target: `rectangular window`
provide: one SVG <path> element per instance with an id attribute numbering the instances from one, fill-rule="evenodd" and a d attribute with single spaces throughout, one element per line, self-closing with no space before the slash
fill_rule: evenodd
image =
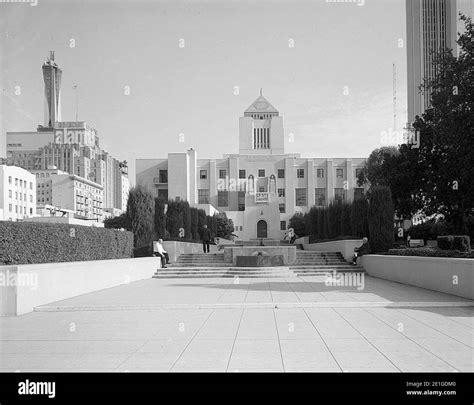
<path id="1" fill-rule="evenodd" d="M 362 169 L 360 168 L 356 168 L 355 171 L 355 178 L 357 179 L 362 171 Z"/>
<path id="2" fill-rule="evenodd" d="M 159 183 L 168 183 L 168 170 L 159 170 Z"/>
<path id="3" fill-rule="evenodd" d="M 9 198 L 12 198 L 12 190 L 9 190 Z"/>
<path id="4" fill-rule="evenodd" d="M 336 178 L 343 178 L 344 174 L 343 173 L 343 169 L 341 168 L 337 168 L 336 171 Z"/>
<path id="5" fill-rule="evenodd" d="M 286 229 L 286 221 L 280 221 L 280 230 L 285 231 Z"/>
<path id="6" fill-rule="evenodd" d="M 335 188 L 335 201 L 340 202 L 344 202 L 346 199 L 346 190 L 343 188 Z"/>
<path id="7" fill-rule="evenodd" d="M 278 191 L 278 197 L 285 197 L 285 189 L 283 188 L 279 188 Z"/>
<path id="8" fill-rule="evenodd" d="M 33 190 L 33 184 L 34 183 L 30 182 L 30 190 Z"/>
<path id="9" fill-rule="evenodd" d="M 12 177 L 10 176 L 9 175 L 8 180 L 9 184 L 12 184 Z"/>
<path id="10" fill-rule="evenodd" d="M 286 207 L 284 203 L 280 203 L 279 205 L 279 209 L 280 213 L 285 213 L 286 211 Z"/>
<path id="11" fill-rule="evenodd" d="M 306 206 L 307 204 L 307 197 L 306 188 L 296 188 L 295 191 L 295 196 L 296 206 Z"/>
<path id="12" fill-rule="evenodd" d="M 354 188 L 354 200 L 363 199 L 364 197 L 364 188 Z"/>
<path id="13" fill-rule="evenodd" d="M 240 231 L 243 231 L 243 226 L 240 226 Z"/>
<path id="14" fill-rule="evenodd" d="M 241 169 L 240 171 L 239 169 L 239 179 L 245 179 L 246 177 L 246 170 Z"/>
<path id="15" fill-rule="evenodd" d="M 218 191 L 218 207 L 228 207 L 228 195 L 229 195 L 228 191 Z"/>
<path id="16" fill-rule="evenodd" d="M 207 179 L 207 170 L 200 170 L 200 179 Z"/>
<path id="17" fill-rule="evenodd" d="M 304 169 L 297 169 L 297 178 L 304 178 Z"/>
<path id="18" fill-rule="evenodd" d="M 259 169 L 258 172 L 258 177 L 265 177 L 265 169 Z"/>
<path id="19" fill-rule="evenodd" d="M 226 177 L 226 171 L 225 169 L 221 169 L 220 171 L 219 169 L 219 178 L 221 179 L 225 179 Z"/>
<path id="20" fill-rule="evenodd" d="M 158 189 L 157 192 L 157 197 L 163 200 L 167 201 L 168 199 L 168 189 Z"/>
<path id="21" fill-rule="evenodd" d="M 324 188 L 316 188 L 315 191 L 315 205 L 318 206 L 325 206 L 326 204 L 326 189 Z"/>
<path id="22" fill-rule="evenodd" d="M 285 170 L 283 169 L 278 169 L 278 178 L 285 178 Z"/>
<path id="23" fill-rule="evenodd" d="M 317 170 L 317 178 L 324 178 L 324 169 L 322 168 L 318 169 Z"/>
<path id="24" fill-rule="evenodd" d="M 209 204 L 209 190 L 207 189 L 198 189 L 198 203 L 201 204 Z"/>
<path id="25" fill-rule="evenodd" d="M 9 204 L 9 212 L 12 212 L 12 204 Z"/>
<path id="26" fill-rule="evenodd" d="M 245 192 L 243 191 L 239 191 L 238 194 L 238 210 L 241 211 L 245 211 Z"/>

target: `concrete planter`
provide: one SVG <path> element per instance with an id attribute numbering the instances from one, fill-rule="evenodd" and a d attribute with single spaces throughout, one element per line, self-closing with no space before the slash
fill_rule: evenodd
<path id="1" fill-rule="evenodd" d="M 376 255 L 368 255 L 362 257 L 360 262 L 369 275 L 375 277 L 424 288 L 458 296 L 469 299 L 474 299 L 474 259 L 450 258 L 443 258 L 408 256 Z"/>
<path id="2" fill-rule="evenodd" d="M 163 244 L 164 249 L 168 252 L 171 262 L 175 262 L 181 254 L 186 254 L 203 253 L 203 248 L 202 243 L 189 242 L 169 241 L 164 241 Z M 210 253 L 217 253 L 219 249 L 217 245 L 210 245 Z"/>
<path id="3" fill-rule="evenodd" d="M 0 266 L 0 316 L 13 316 L 28 313 L 38 306 L 84 294 L 152 277 L 155 271 L 160 265 L 160 260 L 154 257 L 138 258 L 81 262 L 70 262 L 39 264 L 4 266 Z"/>
<path id="4" fill-rule="evenodd" d="M 317 243 L 307 244 L 303 244 L 303 250 L 314 251 L 340 252 L 341 252 L 344 257 L 346 261 L 351 261 L 354 254 L 354 248 L 362 245 L 362 239 L 353 239 L 349 240 L 345 240 Z"/>

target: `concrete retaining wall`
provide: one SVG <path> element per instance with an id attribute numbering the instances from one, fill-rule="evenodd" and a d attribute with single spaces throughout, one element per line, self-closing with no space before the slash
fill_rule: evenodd
<path id="1" fill-rule="evenodd" d="M 156 269 L 160 266 L 160 260 L 154 257 L 146 258 L 137 258 L 80 262 L 71 262 L 40 264 L 5 266 L 0 266 L 0 316 L 11 316 L 24 314 L 33 311 L 34 307 L 92 292 L 144 279 L 151 278 Z"/>
<path id="2" fill-rule="evenodd" d="M 164 241 L 163 244 L 164 249 L 168 252 L 171 262 L 175 262 L 179 256 L 179 255 L 183 254 L 198 253 L 203 253 L 203 248 L 201 243 L 188 242 L 170 241 Z M 210 245 L 210 253 L 218 253 L 218 246 L 214 245 Z"/>
<path id="3" fill-rule="evenodd" d="M 354 248 L 362 245 L 362 239 L 356 240 L 346 240 L 325 242 L 319 243 L 303 244 L 303 250 L 314 251 L 340 252 L 341 252 L 344 257 L 346 261 L 351 261 L 354 254 Z"/>
<path id="4" fill-rule="evenodd" d="M 407 256 L 375 255 L 368 255 L 362 257 L 360 262 L 369 275 L 380 278 L 437 291 L 454 295 L 470 299 L 474 299 L 474 260 L 470 259 L 448 258 L 438 258 Z"/>

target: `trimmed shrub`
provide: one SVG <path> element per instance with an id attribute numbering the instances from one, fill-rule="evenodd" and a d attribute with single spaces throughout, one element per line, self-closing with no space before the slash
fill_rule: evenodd
<path id="1" fill-rule="evenodd" d="M 0 224 L 0 263 L 4 265 L 63 262 L 132 258 L 134 237 L 132 232 L 110 229 L 64 224 L 58 224 L 27 222 L 2 222 Z"/>
<path id="2" fill-rule="evenodd" d="M 441 257 L 464 258 L 470 258 L 474 259 L 474 252 L 461 252 L 457 250 L 445 250 L 423 247 L 418 248 L 391 249 L 385 254 L 389 255 L 406 256 L 432 257 Z"/>
<path id="3" fill-rule="evenodd" d="M 154 199 L 153 195 L 145 187 L 138 185 L 130 190 L 129 195 L 126 214 L 132 228 L 130 228 L 134 235 L 134 247 L 137 249 L 143 248 L 147 246 L 151 247 L 154 236 L 154 213 L 155 215 Z"/>
<path id="4" fill-rule="evenodd" d="M 366 198 L 354 200 L 351 207 L 351 219 L 350 217 L 351 225 L 351 233 L 359 237 L 364 237 L 369 234 L 368 229 L 368 202 Z"/>
<path id="5" fill-rule="evenodd" d="M 191 218 L 191 235 L 193 240 L 195 241 L 199 241 L 200 239 L 199 233 L 198 230 L 198 217 L 199 213 L 197 208 L 190 208 Z"/>
<path id="6" fill-rule="evenodd" d="M 154 229 L 155 239 L 164 239 L 166 236 L 165 228 L 166 224 L 166 217 L 164 211 L 165 205 L 165 201 L 160 198 L 155 198 L 154 222 Z"/>
<path id="7" fill-rule="evenodd" d="M 104 221 L 104 227 L 110 229 L 120 229 L 131 230 L 131 226 L 130 221 L 125 212 L 119 216 L 108 218 Z"/>
<path id="8" fill-rule="evenodd" d="M 341 207 L 341 235 L 352 235 L 351 216 L 351 211 L 352 204 L 348 203 L 343 203 Z"/>
<path id="9" fill-rule="evenodd" d="M 168 208 L 166 216 L 167 218 L 166 224 L 166 228 L 168 231 L 172 240 L 179 240 L 179 229 L 183 227 L 184 223 L 183 222 L 183 214 L 180 208 L 181 208 L 179 201 L 175 200 L 168 200 Z"/>
<path id="10" fill-rule="evenodd" d="M 443 250 L 457 250 L 463 252 L 469 252 L 471 249 L 470 244 L 470 240 L 469 236 L 463 235 L 455 235 L 457 236 L 450 235 L 445 236 L 438 236 L 437 240 L 439 248 Z"/>
<path id="11" fill-rule="evenodd" d="M 371 188 L 369 195 L 369 205 L 368 209 L 369 227 L 369 242 L 373 253 L 385 252 L 392 247 L 394 240 L 393 227 L 394 229 L 394 211 L 391 192 L 389 187 L 385 186 L 376 186 Z"/>
<path id="12" fill-rule="evenodd" d="M 453 244 L 452 247 L 454 250 L 458 250 L 462 252 L 469 252 L 471 249 L 470 241 L 470 237 L 466 235 L 455 235 L 453 240 Z"/>
<path id="13" fill-rule="evenodd" d="M 307 235 L 306 232 L 306 215 L 300 212 L 297 212 L 290 218 L 289 223 L 289 228 L 293 228 L 294 232 L 298 237 L 302 237 Z"/>

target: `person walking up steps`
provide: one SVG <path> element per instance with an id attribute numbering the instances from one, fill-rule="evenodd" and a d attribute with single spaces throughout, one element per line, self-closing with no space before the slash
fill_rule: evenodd
<path id="1" fill-rule="evenodd" d="M 203 244 L 203 249 L 204 253 L 209 253 L 209 246 L 211 239 L 211 235 L 210 231 L 207 226 L 208 225 L 204 225 L 201 235 L 201 239 Z"/>

